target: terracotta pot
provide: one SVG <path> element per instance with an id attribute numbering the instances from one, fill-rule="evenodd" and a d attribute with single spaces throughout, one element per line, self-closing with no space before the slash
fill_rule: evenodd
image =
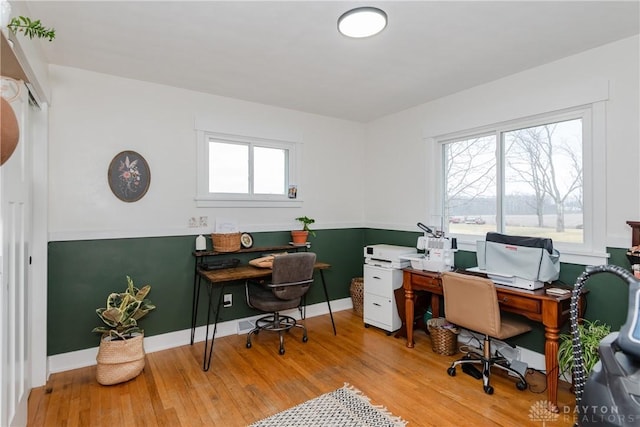
<path id="1" fill-rule="evenodd" d="M 302 244 L 306 243 L 308 235 L 308 231 L 300 230 L 293 230 L 292 232 L 291 230 L 292 242 L 295 244 Z"/>
<path id="2" fill-rule="evenodd" d="M 4 164 L 11 156 L 15 150 L 19 141 L 19 130 L 17 118 L 9 102 L 0 97 L 0 125 L 1 129 L 0 138 L 0 165 Z"/>

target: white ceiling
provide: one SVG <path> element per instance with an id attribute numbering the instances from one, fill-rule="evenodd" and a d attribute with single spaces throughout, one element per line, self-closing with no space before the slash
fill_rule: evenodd
<path id="1" fill-rule="evenodd" d="M 172 1 L 31 1 L 27 3 L 31 17 L 56 30 L 56 39 L 51 43 L 43 41 L 45 55 L 51 63 L 168 85 L 307 112 L 357 121 L 366 122 L 490 81 L 639 33 L 639 0 L 631 1 L 500 1 L 494 2 L 472 1 L 373 1 L 368 3 L 344 1 Z M 352 7 L 364 5 L 376 6 L 385 10 L 389 18 L 388 26 L 381 34 L 367 39 L 348 39 L 337 32 L 337 17 Z"/>

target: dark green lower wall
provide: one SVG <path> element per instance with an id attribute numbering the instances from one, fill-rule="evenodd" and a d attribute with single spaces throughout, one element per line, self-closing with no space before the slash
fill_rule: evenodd
<path id="1" fill-rule="evenodd" d="M 99 344 L 99 335 L 90 331 L 101 323 L 95 312 L 97 308 L 104 307 L 109 293 L 125 291 L 127 285 L 126 276 L 130 276 L 138 286 L 151 283 L 152 289 L 149 298 L 158 307 L 139 322 L 147 337 L 190 328 L 194 275 L 194 259 L 192 255 L 196 236 L 166 237 L 50 242 L 48 246 L 48 284 L 47 355 L 52 355 L 94 347 Z M 319 230 L 316 237 L 311 237 L 312 249 L 321 261 L 329 263 L 333 266 L 324 272 L 331 299 L 348 298 L 351 279 L 362 275 L 362 252 L 364 244 L 364 229 Z M 244 304 L 244 283 L 233 283 L 225 288 L 225 293 L 233 293 L 233 307 L 222 309 L 221 320 L 226 321 L 250 316 L 256 314 Z M 269 246 L 286 244 L 291 238 L 288 232 L 270 232 L 266 233 L 252 233 L 255 246 Z M 307 298 L 309 304 L 325 301 L 322 286 L 313 286 Z M 204 324 L 206 313 L 206 293 L 203 288 L 200 300 L 198 325 Z M 230 254 L 224 256 L 241 259 L 245 264 L 251 258 L 258 258 L 259 254 Z"/>
<path id="2" fill-rule="evenodd" d="M 95 347 L 99 344 L 99 336 L 90 331 L 101 323 L 94 310 L 104 306 L 109 293 L 123 291 L 126 287 L 126 275 L 132 277 L 137 285 L 152 284 L 152 290 L 149 296 L 157 308 L 140 322 L 147 336 L 190 329 L 194 274 L 194 250 L 195 236 L 50 242 L 48 249 L 48 315 L 47 324 L 48 356 Z M 414 247 L 420 233 L 373 229 L 319 230 L 310 240 L 319 260 L 330 263 L 332 267 L 325 275 L 331 299 L 348 298 L 351 279 L 362 275 L 363 249 L 365 245 L 382 243 Z M 605 273 L 589 279 L 585 286 L 589 291 L 585 317 L 591 320 L 597 319 L 610 325 L 616 331 L 625 320 L 627 309 L 628 287 L 620 279 Z M 247 317 L 256 314 L 244 304 L 244 283 L 233 283 L 224 292 L 233 294 L 234 307 L 222 309 L 221 321 Z M 516 344 L 540 353 L 544 353 L 544 330 L 541 325 L 532 323 L 535 330 L 514 340 Z M 255 247 L 286 244 L 290 239 L 289 232 L 253 233 Z M 585 267 L 581 265 L 561 264 L 560 281 L 572 286 Z M 475 253 L 460 251 L 455 256 L 456 268 L 476 266 Z M 626 249 L 608 248 L 611 257 L 609 263 L 631 268 L 625 256 Z M 310 304 L 325 301 L 321 286 L 314 286 L 307 299 Z M 206 295 L 203 291 L 199 307 L 199 325 L 204 324 L 206 312 Z M 245 262 L 260 254 L 228 254 Z"/>

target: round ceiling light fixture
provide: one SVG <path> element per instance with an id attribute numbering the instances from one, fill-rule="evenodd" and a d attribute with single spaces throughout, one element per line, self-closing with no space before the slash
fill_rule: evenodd
<path id="1" fill-rule="evenodd" d="M 382 31 L 387 26 L 387 15 L 383 10 L 373 7 L 359 7 L 343 13 L 338 20 L 338 28 L 339 32 L 346 36 L 354 38 L 363 38 L 372 36 Z"/>

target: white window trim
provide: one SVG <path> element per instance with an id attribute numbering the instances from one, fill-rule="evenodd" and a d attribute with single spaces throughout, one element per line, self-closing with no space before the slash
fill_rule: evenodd
<path id="1" fill-rule="evenodd" d="M 427 187 L 429 212 L 426 214 L 431 218 L 442 218 L 444 201 L 443 186 L 443 175 L 444 166 L 443 145 L 452 140 L 484 134 L 503 132 L 512 129 L 538 124 L 542 121 L 547 123 L 581 115 L 583 122 L 583 162 L 585 173 L 583 177 L 584 183 L 584 243 L 580 249 L 575 246 L 569 247 L 561 242 L 553 242 L 561 255 L 561 262 L 585 265 L 596 265 L 607 264 L 609 255 L 606 251 L 606 200 L 597 200 L 598 195 L 606 197 L 606 101 L 600 101 L 589 104 L 547 113 L 454 133 L 425 138 L 430 156 L 432 175 Z M 457 237 L 458 249 L 472 252 L 476 252 L 476 240 L 483 240 L 483 236 L 462 235 L 452 234 L 451 237 Z"/>
<path id="2" fill-rule="evenodd" d="M 302 142 L 297 142 L 223 133 L 200 129 L 196 129 L 197 137 L 197 152 L 196 194 L 195 199 L 196 207 L 240 207 L 244 208 L 293 207 L 301 207 L 303 203 L 300 186 L 298 180 L 302 156 Z M 292 185 L 298 185 L 297 199 L 289 199 L 287 194 L 281 195 L 256 195 L 209 193 L 209 143 L 210 139 L 239 143 L 257 144 L 261 146 L 276 148 L 285 148 L 289 151 L 288 168 L 288 182 Z"/>

